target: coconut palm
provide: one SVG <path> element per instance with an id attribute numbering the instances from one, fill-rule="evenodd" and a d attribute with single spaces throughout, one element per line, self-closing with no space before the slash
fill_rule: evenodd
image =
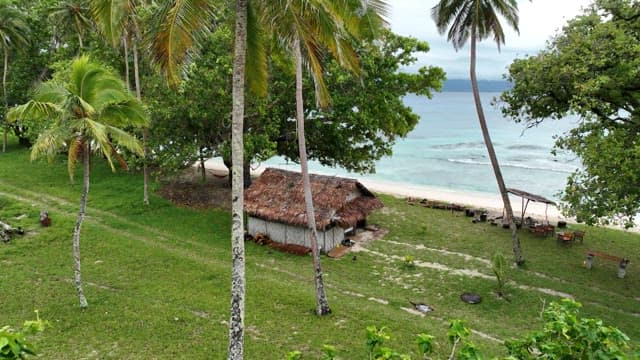
<path id="1" fill-rule="evenodd" d="M 245 79 L 245 69 L 247 48 L 249 8 L 247 0 L 237 0 L 236 5 L 234 58 L 233 63 L 232 96 L 233 101 L 232 108 L 232 138 L 231 142 L 232 154 L 232 268 L 231 291 L 231 309 L 229 331 L 228 360 L 243 360 L 244 340 L 245 275 L 244 222 L 244 147 L 243 136 L 245 99 L 244 95 Z"/>
<path id="2" fill-rule="evenodd" d="M 252 90 L 264 90 L 265 80 L 264 44 L 260 41 L 256 8 L 268 9 L 272 2 L 261 0 L 250 1 L 244 0 L 236 0 L 234 68 L 233 73 L 232 145 L 232 263 L 231 315 L 228 359 L 241 359 L 243 352 L 244 290 L 244 253 L 243 234 L 244 230 L 243 211 L 243 132 L 245 68 L 252 74 L 248 77 Z M 151 49 L 154 60 L 164 72 L 172 83 L 179 81 L 180 66 L 189 61 L 197 44 L 207 32 L 209 24 L 213 23 L 213 9 L 208 1 L 182 0 L 173 0 L 165 3 L 158 12 L 151 30 Z M 344 3 L 353 5 L 361 0 L 351 0 Z M 379 6 L 380 0 L 369 1 Z"/>
<path id="3" fill-rule="evenodd" d="M 231 309 L 229 331 L 228 359 L 238 360 L 243 358 L 244 340 L 245 269 L 244 228 L 244 194 L 243 173 L 244 158 L 243 131 L 245 98 L 244 97 L 246 57 L 248 39 L 256 33 L 248 29 L 255 30 L 255 16 L 250 16 L 249 0 L 235 0 L 235 45 L 233 62 L 231 147 L 232 153 L 232 225 L 231 240 L 232 262 L 231 291 Z M 208 1 L 186 0 L 166 1 L 156 14 L 150 30 L 151 51 L 154 61 L 164 72 L 171 83 L 178 83 L 181 66 L 190 60 L 193 50 L 208 32 L 208 26 L 213 23 L 214 15 L 212 4 Z"/>
<path id="4" fill-rule="evenodd" d="M 97 151 L 106 158 L 114 172 L 114 160 L 126 168 L 126 163 L 119 153 L 118 147 L 122 147 L 141 154 L 142 150 L 137 139 L 120 128 L 126 126 L 144 126 L 147 121 L 147 115 L 141 103 L 130 94 L 122 81 L 103 67 L 90 61 L 88 57 L 79 57 L 71 63 L 68 76 L 59 76 L 38 86 L 32 100 L 9 111 L 9 119 L 32 118 L 48 121 L 48 127 L 37 139 L 32 148 L 31 155 L 32 160 L 45 156 L 52 160 L 60 150 L 66 150 L 68 155 L 68 171 L 72 180 L 76 163 L 81 159 L 83 166 L 83 186 L 79 214 L 74 228 L 73 239 L 74 281 L 79 298 L 81 308 L 86 308 L 88 304 L 82 288 L 80 260 L 80 231 L 85 214 L 90 181 L 90 151 Z"/>
<path id="5" fill-rule="evenodd" d="M 92 27 L 92 23 L 90 19 L 89 8 L 86 0 L 64 0 L 54 7 L 50 9 L 49 18 L 54 24 L 62 24 L 67 26 L 71 30 L 68 32 L 77 34 L 80 49 L 83 49 L 83 33 L 86 28 Z"/>
<path id="6" fill-rule="evenodd" d="M 296 116 L 299 157 L 306 207 L 307 222 L 312 250 L 316 291 L 316 314 L 323 315 L 331 312 L 325 293 L 317 239 L 317 233 L 314 208 L 309 176 L 307 154 L 306 148 L 302 83 L 303 63 L 307 64 L 316 85 L 316 102 L 322 107 L 327 106 L 329 98 L 323 76 L 323 53 L 327 48 L 348 70 L 359 71 L 358 58 L 350 42 L 357 33 L 361 19 L 357 14 L 369 14 L 378 19 L 379 15 L 368 11 L 362 12 L 363 3 L 341 0 L 272 0 L 261 9 L 261 22 L 283 47 L 294 55 L 296 74 Z M 383 1 L 374 1 L 382 13 L 387 10 Z"/>
<path id="7" fill-rule="evenodd" d="M 442 0 L 431 9 L 433 19 L 440 34 L 447 32 L 447 38 L 453 45 L 456 51 L 460 49 L 470 40 L 470 75 L 475 105 L 484 140 L 498 185 L 512 234 L 512 246 L 515 258 L 515 262 L 519 265 L 523 264 L 524 260 L 517 232 L 517 227 L 513 219 L 513 212 L 506 187 L 504 181 L 490 136 L 480 98 L 476 74 L 476 42 L 492 36 L 500 51 L 500 46 L 505 43 L 505 39 L 503 29 L 499 19 L 500 15 L 514 29 L 518 32 L 518 12 L 516 0 Z"/>
<path id="8" fill-rule="evenodd" d="M 8 103 L 6 86 L 9 67 L 9 59 L 11 51 L 25 47 L 28 43 L 27 36 L 29 29 L 25 21 L 25 14 L 9 2 L 2 0 L 0 3 L 0 48 L 3 53 L 3 74 L 2 78 L 3 94 L 4 110 L 5 118 L 8 108 Z M 8 131 L 8 122 L 4 118 L 3 125 L 3 139 L 2 152 L 6 151 Z"/>
<path id="9" fill-rule="evenodd" d="M 142 1 L 120 0 L 90 0 L 91 12 L 101 32 L 106 39 L 114 48 L 118 48 L 122 42 L 124 49 L 126 72 L 126 81 L 129 85 L 129 71 L 128 46 L 131 45 L 133 54 L 134 78 L 136 97 L 141 101 L 141 86 L 139 72 L 139 55 L 138 50 L 141 42 L 142 36 L 140 29 L 137 9 L 144 5 Z M 147 147 L 148 133 L 148 127 L 142 129 L 143 139 L 143 148 L 144 152 L 143 171 L 143 204 L 149 205 L 149 172 L 147 164 L 147 157 L 148 151 Z"/>

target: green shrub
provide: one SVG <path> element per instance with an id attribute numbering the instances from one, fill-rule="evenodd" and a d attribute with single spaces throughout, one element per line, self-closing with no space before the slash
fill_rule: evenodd
<path id="1" fill-rule="evenodd" d="M 503 360 L 530 359 L 586 359 L 615 360 L 640 359 L 640 350 L 630 356 L 631 350 L 628 344 L 629 338 L 615 327 L 603 325 L 602 320 L 577 317 L 581 304 L 569 299 L 563 299 L 560 303 L 552 302 L 543 313 L 544 327 L 542 331 L 533 333 L 523 338 L 504 342 L 509 355 Z M 452 320 L 447 335 L 451 348 L 448 359 L 469 360 L 481 360 L 485 358 L 472 342 L 467 339 L 471 332 L 461 320 Z M 369 360 L 411 360 L 411 356 L 396 351 L 383 345 L 392 338 L 385 327 L 368 326 L 366 330 L 366 349 Z M 426 334 L 417 334 L 418 353 L 422 359 L 429 359 L 434 347 L 434 337 Z M 336 356 L 336 350 L 332 347 L 325 345 L 322 360 L 333 360 Z M 302 360 L 302 353 L 297 350 L 287 355 L 286 360 Z"/>
<path id="2" fill-rule="evenodd" d="M 0 327 L 0 359 L 23 359 L 29 355 L 36 355 L 35 350 L 31 343 L 27 341 L 26 336 L 35 334 L 44 330 L 48 326 L 50 326 L 48 322 L 40 319 L 39 316 L 38 311 L 36 311 L 36 320 L 30 321 L 26 321 L 23 325 L 22 331 L 17 331 L 8 326 Z"/>

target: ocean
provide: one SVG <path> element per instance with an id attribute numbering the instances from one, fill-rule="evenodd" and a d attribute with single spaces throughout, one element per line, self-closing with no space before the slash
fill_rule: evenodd
<path id="1" fill-rule="evenodd" d="M 400 186 L 421 186 L 452 191 L 498 194 L 498 188 L 482 137 L 471 92 L 442 92 L 434 95 L 432 99 L 421 96 L 412 95 L 405 97 L 404 101 L 420 118 L 418 125 L 406 138 L 396 141 L 392 156 L 377 161 L 375 174 L 354 174 L 339 168 L 324 167 L 314 162 L 310 162 L 310 171 L 324 174 L 368 179 Z M 551 155 L 551 150 L 554 144 L 554 136 L 562 134 L 574 127 L 577 119 L 567 118 L 559 121 L 548 120 L 536 128 L 526 129 L 524 124 L 518 124 L 502 117 L 500 110 L 489 103 L 501 93 L 483 92 L 481 96 L 490 133 L 507 187 L 516 188 L 557 200 L 558 194 L 565 186 L 568 175 L 581 165 L 572 154 Z M 260 165 L 299 169 L 299 165 L 288 162 L 282 158 L 274 158 Z"/>

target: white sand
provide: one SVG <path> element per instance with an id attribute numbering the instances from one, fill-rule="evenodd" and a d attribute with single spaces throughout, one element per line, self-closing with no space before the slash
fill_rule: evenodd
<path id="1" fill-rule="evenodd" d="M 388 194 L 399 197 L 412 197 L 454 203 L 471 207 L 482 208 L 490 211 L 493 215 L 502 213 L 502 200 L 499 194 L 492 195 L 492 194 L 468 191 L 461 191 L 434 187 L 402 184 L 379 181 L 356 177 L 357 180 L 367 187 L 371 191 Z M 541 220 L 547 219 L 552 224 L 560 220 L 571 221 L 571 219 L 565 219 L 554 205 L 547 205 L 531 201 L 528 205 L 526 209 L 525 215 Z M 205 162 L 206 168 L 218 173 L 227 173 L 227 169 L 219 159 L 210 159 Z M 520 217 L 522 210 L 522 198 L 511 195 L 510 197 L 515 217 Z M 266 167 L 261 166 L 256 169 L 252 169 L 252 175 L 256 176 L 262 173 Z"/>

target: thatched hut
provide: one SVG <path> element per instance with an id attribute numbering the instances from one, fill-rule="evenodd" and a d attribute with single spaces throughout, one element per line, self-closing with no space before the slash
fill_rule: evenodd
<path id="1" fill-rule="evenodd" d="M 245 191 L 245 210 L 248 215 L 248 232 L 254 236 L 258 233 L 264 233 L 274 241 L 287 244 L 296 244 L 310 247 L 310 243 L 301 174 L 280 169 L 268 168 Z M 319 247 L 325 252 L 329 251 L 344 240 L 346 231 L 362 226 L 366 223 L 366 218 L 372 211 L 383 207 L 382 202 L 360 183 L 356 180 L 331 176 L 326 176 L 311 174 L 310 179 L 314 204 Z"/>

